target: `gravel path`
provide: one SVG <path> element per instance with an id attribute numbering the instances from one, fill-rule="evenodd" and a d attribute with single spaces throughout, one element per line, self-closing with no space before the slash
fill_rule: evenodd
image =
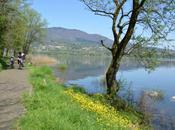
<path id="1" fill-rule="evenodd" d="M 17 118 L 24 112 L 24 108 L 21 103 L 21 96 L 24 91 L 28 91 L 31 90 L 31 86 L 28 81 L 27 79 L 28 75 L 26 70 L 22 70 L 12 69 L 11 70 L 7 70 L 0 72 L 0 130 L 9 130 L 14 127 L 13 126 Z"/>

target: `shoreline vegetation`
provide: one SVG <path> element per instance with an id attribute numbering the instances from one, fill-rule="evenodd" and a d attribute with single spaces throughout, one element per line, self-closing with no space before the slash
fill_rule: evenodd
<path id="1" fill-rule="evenodd" d="M 33 65 L 55 65 L 59 62 L 57 60 L 53 58 L 46 55 L 29 55 L 28 54 L 27 59 L 29 62 L 30 63 Z"/>
<path id="2" fill-rule="evenodd" d="M 123 111 L 114 109 L 114 107 L 110 106 L 101 100 L 104 95 L 98 94 L 91 96 L 84 93 L 82 89 L 71 87 L 73 88 L 65 88 L 63 84 L 59 83 L 53 75 L 52 69 L 47 66 L 39 66 L 33 67 L 29 67 L 30 75 L 30 81 L 33 86 L 33 92 L 30 94 L 24 94 L 23 98 L 23 102 L 26 109 L 25 114 L 19 119 L 17 124 L 17 128 L 23 130 L 31 130 L 31 128 L 34 130 L 94 130 L 129 130 L 134 129 L 132 130 L 148 129 L 148 127 L 143 126 L 139 125 L 141 119 L 139 115 L 135 113 L 127 111 Z"/>
<path id="3" fill-rule="evenodd" d="M 45 55 L 38 55 L 40 54 L 34 55 L 30 54 L 26 56 L 25 63 L 27 65 L 40 66 L 44 65 L 53 66 L 59 64 L 59 61 L 52 57 Z M 11 69 L 10 66 L 10 57 L 8 56 L 4 57 L 1 58 L 0 56 L 0 73 L 2 70 Z M 65 68 L 66 66 L 61 64 L 59 65 L 61 69 L 67 69 Z M 17 57 L 15 57 L 14 62 L 14 64 L 18 65 L 16 64 L 18 64 L 17 61 Z"/>

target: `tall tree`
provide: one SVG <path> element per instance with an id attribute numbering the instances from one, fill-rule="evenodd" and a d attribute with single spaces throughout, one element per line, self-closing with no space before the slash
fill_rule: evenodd
<path id="1" fill-rule="evenodd" d="M 41 19 L 41 15 L 34 10 L 33 10 L 27 2 L 26 0 L 1 0 L 0 3 L 0 56 L 2 56 L 4 49 L 9 50 L 19 51 L 23 51 L 27 54 L 32 43 L 37 42 L 40 40 L 44 33 L 45 21 Z"/>
<path id="2" fill-rule="evenodd" d="M 86 5 L 86 7 L 96 15 L 104 16 L 110 18 L 112 21 L 112 30 L 114 38 L 114 41 L 111 47 L 105 45 L 104 41 L 101 41 L 101 44 L 111 52 L 112 56 L 112 60 L 110 65 L 106 73 L 107 90 L 107 94 L 112 96 L 116 94 L 119 90 L 119 86 L 116 80 L 116 75 L 119 69 L 121 60 L 125 55 L 132 54 L 145 65 L 149 67 L 150 63 L 155 60 L 152 56 L 156 56 L 156 52 L 154 48 L 156 46 L 161 42 L 168 40 L 167 35 L 171 32 L 175 30 L 175 0 L 79 0 Z"/>
<path id="3" fill-rule="evenodd" d="M 1 57 L 3 53 L 4 43 L 5 45 L 4 37 L 7 27 L 6 25 L 7 21 L 6 12 L 7 14 L 6 9 L 6 5 L 8 1 L 9 0 L 1 0 L 0 3 L 0 57 Z"/>
<path id="4" fill-rule="evenodd" d="M 34 10 L 30 8 L 26 7 L 26 9 L 24 11 L 25 20 L 27 21 L 27 30 L 25 36 L 26 34 L 25 44 L 23 46 L 23 50 L 25 54 L 26 52 L 26 55 L 29 51 L 31 44 L 35 42 L 35 43 L 37 42 L 41 42 L 43 37 L 44 37 L 45 32 L 46 22 L 47 21 L 43 20 L 42 19 L 39 13 L 38 13 Z"/>
<path id="5" fill-rule="evenodd" d="M 3 0 L 1 1 L 0 2 L 0 6 L 1 6 L 0 10 L 0 14 L 1 18 L 0 19 L 1 23 L 0 28 L 1 28 L 0 33 L 0 37 L 1 47 L 0 45 L 1 57 L 4 50 L 5 49 L 15 49 L 20 47 L 23 41 L 22 39 L 24 38 L 24 32 L 25 24 L 22 19 L 21 14 L 21 10 L 23 10 L 24 4 L 25 2 L 22 0 Z"/>

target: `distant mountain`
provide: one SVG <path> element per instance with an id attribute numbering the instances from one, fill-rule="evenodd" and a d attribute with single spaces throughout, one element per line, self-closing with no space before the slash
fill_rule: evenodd
<path id="1" fill-rule="evenodd" d="M 104 44 L 105 43 L 109 45 L 113 42 L 112 40 L 104 36 L 103 36 L 96 34 L 89 34 L 85 32 L 79 30 L 73 29 L 69 29 L 58 27 L 54 27 L 50 28 L 47 28 L 46 30 L 47 34 L 46 32 L 46 37 L 45 42 L 48 44 L 53 44 L 51 45 L 61 43 L 72 44 L 76 44 L 93 45 L 98 45 L 100 42 L 100 40 L 104 40 Z"/>

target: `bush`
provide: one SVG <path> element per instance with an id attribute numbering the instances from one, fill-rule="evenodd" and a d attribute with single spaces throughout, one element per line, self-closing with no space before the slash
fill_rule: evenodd
<path id="1" fill-rule="evenodd" d="M 6 63 L 7 59 L 0 59 L 0 69 L 2 70 L 3 69 L 7 69 L 8 68 L 8 64 Z"/>

